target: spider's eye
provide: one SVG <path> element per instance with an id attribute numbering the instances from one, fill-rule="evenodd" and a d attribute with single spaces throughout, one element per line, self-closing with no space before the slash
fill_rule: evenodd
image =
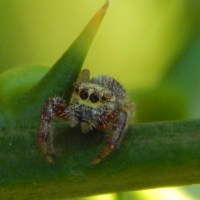
<path id="1" fill-rule="evenodd" d="M 106 101 L 106 99 L 107 99 L 105 95 L 104 94 L 101 98 L 102 101 Z"/>
<path id="2" fill-rule="evenodd" d="M 89 98 L 90 98 L 90 101 L 94 103 L 98 102 L 99 100 L 99 95 L 96 93 L 92 93 Z"/>
<path id="3" fill-rule="evenodd" d="M 87 90 L 84 89 L 80 91 L 80 95 L 81 99 L 86 100 L 87 99 L 89 95 Z"/>
<path id="4" fill-rule="evenodd" d="M 77 93 L 79 92 L 79 88 L 77 87 L 73 89 L 75 90 L 74 91 Z"/>

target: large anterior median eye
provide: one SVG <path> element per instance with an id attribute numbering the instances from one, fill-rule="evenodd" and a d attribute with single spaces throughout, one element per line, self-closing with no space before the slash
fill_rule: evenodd
<path id="1" fill-rule="evenodd" d="M 99 94 L 97 93 L 92 93 L 89 98 L 91 102 L 95 103 L 99 101 Z"/>
<path id="2" fill-rule="evenodd" d="M 80 95 L 81 99 L 86 100 L 88 98 L 89 94 L 88 95 L 88 90 L 83 89 L 83 90 L 80 91 Z"/>

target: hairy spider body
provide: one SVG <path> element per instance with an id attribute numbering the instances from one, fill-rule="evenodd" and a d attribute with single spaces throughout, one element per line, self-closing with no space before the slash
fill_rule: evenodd
<path id="1" fill-rule="evenodd" d="M 114 148 L 118 147 L 127 129 L 131 116 L 133 116 L 135 107 L 134 103 L 130 102 L 126 92 L 122 86 L 114 79 L 107 75 L 101 75 L 90 79 L 89 70 L 83 70 L 78 79 L 73 85 L 74 89 L 69 105 L 67 106 L 62 98 L 58 97 L 54 97 L 47 100 L 44 104 L 41 113 L 41 118 L 38 133 L 38 142 L 48 162 L 53 163 L 53 156 L 55 152 L 53 142 L 51 126 L 51 121 L 53 117 L 57 117 L 63 120 L 68 121 L 70 126 L 73 127 L 80 123 L 82 132 L 87 132 L 95 128 L 108 132 L 105 146 L 101 153 L 94 159 L 91 165 L 94 165 L 98 163 L 111 152 Z"/>

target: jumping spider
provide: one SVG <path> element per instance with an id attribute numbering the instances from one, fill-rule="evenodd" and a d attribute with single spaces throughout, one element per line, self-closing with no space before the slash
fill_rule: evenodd
<path id="1" fill-rule="evenodd" d="M 90 79 L 90 71 L 85 69 L 81 73 L 77 81 L 73 85 L 73 93 L 69 105 L 67 106 L 62 98 L 58 97 L 49 98 L 44 104 L 41 111 L 41 116 L 38 133 L 38 142 L 41 149 L 48 162 L 52 164 L 53 162 L 53 156 L 55 152 L 53 143 L 53 139 L 51 127 L 51 123 L 53 116 L 69 122 L 70 127 L 76 126 L 78 122 L 80 122 L 82 132 L 87 132 L 95 128 L 109 132 L 108 133 L 105 146 L 102 151 L 93 161 L 90 165 L 94 165 L 98 163 L 114 149 L 118 147 L 127 129 L 131 117 L 134 114 L 135 106 L 129 99 L 125 90 L 115 79 L 107 75 L 101 75 Z"/>

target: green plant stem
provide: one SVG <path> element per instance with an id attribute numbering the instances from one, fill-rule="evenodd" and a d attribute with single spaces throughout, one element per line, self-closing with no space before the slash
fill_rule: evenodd
<path id="1" fill-rule="evenodd" d="M 1 176 L 0 181 L 0 197 L 3 199 L 14 197 L 21 199 L 40 199 L 81 197 L 91 195 L 114 192 L 137 190 L 162 187 L 168 187 L 186 185 L 200 183 L 200 120 L 193 120 L 189 121 L 180 121 L 131 125 L 121 145 L 120 149 L 114 152 L 98 165 L 91 167 L 89 165 L 92 160 L 98 153 L 101 150 L 104 139 L 102 132 L 94 132 L 86 134 L 81 133 L 80 128 L 73 129 L 66 127 L 66 123 L 56 123 L 55 134 L 55 145 L 58 155 L 55 162 L 55 166 L 50 166 L 43 157 L 40 152 L 35 140 L 36 131 L 33 127 L 23 131 L 7 131 L 2 134 L 0 150 L 0 172 Z"/>

